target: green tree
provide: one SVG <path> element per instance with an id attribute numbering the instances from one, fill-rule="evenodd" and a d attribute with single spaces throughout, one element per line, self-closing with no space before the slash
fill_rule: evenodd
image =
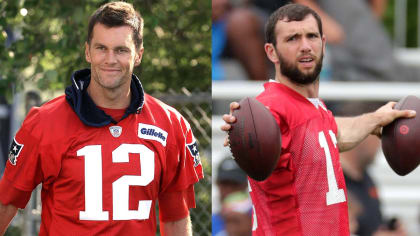
<path id="1" fill-rule="evenodd" d="M 406 35 L 406 39 L 405 46 L 411 48 L 420 47 L 417 43 L 417 33 L 419 29 L 418 22 L 417 20 L 419 16 L 417 11 L 418 7 L 418 1 L 407 1 L 406 23 L 407 23 Z M 395 13 L 395 5 L 397 0 L 388 1 L 388 5 L 383 18 L 383 22 L 387 31 L 393 39 L 395 27 L 394 23 Z"/>

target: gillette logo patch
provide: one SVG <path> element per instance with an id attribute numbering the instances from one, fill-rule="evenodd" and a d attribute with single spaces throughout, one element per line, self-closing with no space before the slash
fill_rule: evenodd
<path id="1" fill-rule="evenodd" d="M 164 146 L 166 146 L 166 142 L 168 133 L 165 131 L 155 126 L 141 123 L 139 123 L 138 132 L 138 137 L 144 139 L 154 140 L 159 142 Z"/>

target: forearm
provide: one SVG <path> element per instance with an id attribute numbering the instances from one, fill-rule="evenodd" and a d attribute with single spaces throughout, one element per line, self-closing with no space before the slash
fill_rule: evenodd
<path id="1" fill-rule="evenodd" d="M 370 133 L 376 135 L 380 137 L 382 132 L 382 128 L 398 118 L 411 118 L 415 117 L 416 113 L 414 110 L 403 110 L 393 109 L 396 103 L 394 102 L 389 102 L 378 109 L 374 112 L 361 115 L 356 117 L 348 118 L 336 118 L 336 122 L 338 127 L 338 135 L 337 139 L 339 151 L 342 152 L 352 149 L 354 147 L 367 137 Z"/>
<path id="2" fill-rule="evenodd" d="M 5 232 L 8 226 L 15 215 L 17 211 L 17 209 L 15 206 L 11 205 L 3 205 L 1 202 L 0 204 L 0 235 L 4 235 Z"/>
<path id="3" fill-rule="evenodd" d="M 191 222 L 189 214 L 187 217 L 177 221 L 166 222 L 162 222 L 161 225 L 161 232 L 162 236 L 192 236 L 192 229 Z"/>
<path id="4" fill-rule="evenodd" d="M 353 117 L 337 117 L 335 118 L 338 128 L 338 134 L 337 138 L 338 146 L 340 152 L 344 152 L 349 150 L 353 148 L 366 138 L 370 134 L 375 133 L 373 132 L 381 127 L 380 123 L 380 119 L 376 117 L 375 113 L 368 113 L 359 116 Z"/>

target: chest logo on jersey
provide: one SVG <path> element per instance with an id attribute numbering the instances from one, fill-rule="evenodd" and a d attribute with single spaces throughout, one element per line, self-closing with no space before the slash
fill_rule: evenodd
<path id="1" fill-rule="evenodd" d="M 111 133 L 113 137 L 118 138 L 122 133 L 122 127 L 118 126 L 111 126 L 110 128 L 109 126 L 110 133 Z"/>
<path id="2" fill-rule="evenodd" d="M 139 122 L 138 131 L 138 137 L 143 139 L 154 140 L 159 142 L 164 146 L 166 146 L 167 137 L 168 133 L 162 129 L 158 127 L 151 125 L 140 123 Z"/>
<path id="3" fill-rule="evenodd" d="M 17 142 L 15 138 L 14 138 L 10 148 L 8 156 L 9 160 L 12 165 L 16 165 L 17 161 L 17 159 L 20 153 L 23 148 L 24 145 Z"/>

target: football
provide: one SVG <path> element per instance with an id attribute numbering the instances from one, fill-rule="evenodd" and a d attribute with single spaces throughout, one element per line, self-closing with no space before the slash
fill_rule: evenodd
<path id="1" fill-rule="evenodd" d="M 396 120 L 383 128 L 382 137 L 382 149 L 387 161 L 390 166 L 397 174 L 402 176 L 406 175 L 415 169 L 419 165 L 420 161 L 420 99 L 411 95 L 403 98 L 395 105 L 394 109 L 404 110 L 406 109 L 415 110 L 417 113 L 416 117 L 412 118 L 401 118 Z"/>
<path id="2" fill-rule="evenodd" d="M 229 144 L 233 156 L 238 165 L 252 178 L 258 181 L 265 180 L 272 172 L 276 167 L 281 151 L 281 136 L 279 127 L 271 112 L 262 104 L 254 98 L 244 98 L 239 102 L 240 106 L 238 110 L 234 110 L 233 115 L 237 119 L 229 132 Z"/>

